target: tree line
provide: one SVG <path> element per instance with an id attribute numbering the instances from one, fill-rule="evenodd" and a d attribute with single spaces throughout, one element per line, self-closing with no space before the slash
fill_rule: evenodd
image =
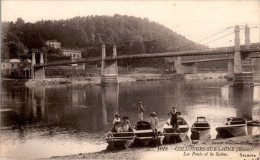
<path id="1" fill-rule="evenodd" d="M 146 53 L 153 53 L 182 50 L 206 47 L 195 43 L 176 33 L 162 25 L 148 20 L 147 18 L 139 18 L 131 16 L 123 16 L 117 14 L 113 16 L 95 16 L 79 17 L 63 20 L 42 20 L 34 23 L 26 22 L 21 18 L 17 18 L 16 22 L 2 22 L 2 52 L 1 59 L 14 58 L 19 58 L 23 59 L 31 57 L 31 49 L 35 48 L 39 49 L 46 54 L 49 61 L 65 58 L 61 55 L 61 50 L 56 50 L 45 45 L 45 40 L 55 40 L 60 41 L 63 49 L 73 49 L 82 50 L 82 58 L 95 57 L 101 57 L 101 44 L 106 44 L 107 53 L 112 54 L 112 45 L 117 45 L 118 55 L 126 55 Z M 126 62 L 121 62 L 122 65 L 126 63 L 132 65 L 142 65 L 155 64 L 160 65 L 165 61 L 158 59 L 152 60 L 133 60 Z"/>

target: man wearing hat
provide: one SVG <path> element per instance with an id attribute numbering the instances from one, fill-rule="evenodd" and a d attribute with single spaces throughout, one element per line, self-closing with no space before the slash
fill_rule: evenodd
<path id="1" fill-rule="evenodd" d="M 138 115 L 141 121 L 143 121 L 143 113 L 145 110 L 143 104 L 142 106 L 142 102 L 139 102 Z"/>
<path id="2" fill-rule="evenodd" d="M 157 135 L 157 131 L 159 123 L 159 121 L 157 117 L 155 112 L 152 112 L 151 115 L 150 122 L 151 128 L 154 133 L 154 135 Z"/>
<path id="3" fill-rule="evenodd" d="M 126 116 L 125 115 L 122 119 L 122 125 L 121 123 L 123 131 L 124 132 L 129 132 L 129 131 L 131 127 L 131 125 L 128 117 Z"/>

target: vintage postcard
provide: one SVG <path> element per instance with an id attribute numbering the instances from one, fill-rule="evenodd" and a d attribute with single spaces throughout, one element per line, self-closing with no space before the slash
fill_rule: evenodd
<path id="1" fill-rule="evenodd" d="M 239 0 L 226 1 L 220 0 L 209 1 L 205 0 L 175 1 L 171 0 L 163 1 L 137 0 L 122 1 L 112 0 L 101 1 L 87 0 L 1 0 L 1 72 L 0 141 L 0 159 L 97 159 L 178 160 L 259 160 L 260 148 L 260 41 L 260 1 L 256 0 L 247 1 Z"/>

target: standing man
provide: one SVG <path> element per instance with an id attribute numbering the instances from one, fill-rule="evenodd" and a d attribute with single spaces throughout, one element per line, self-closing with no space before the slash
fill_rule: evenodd
<path id="1" fill-rule="evenodd" d="M 143 121 L 143 113 L 145 110 L 143 104 L 142 106 L 142 102 L 139 102 L 138 113 L 138 115 L 141 121 Z"/>
<path id="2" fill-rule="evenodd" d="M 178 131 L 179 132 L 178 117 L 178 116 L 182 114 L 179 112 L 177 112 L 176 107 L 172 107 L 172 111 L 168 114 L 171 116 L 170 125 L 171 123 L 172 127 L 175 131 L 176 133 Z"/>

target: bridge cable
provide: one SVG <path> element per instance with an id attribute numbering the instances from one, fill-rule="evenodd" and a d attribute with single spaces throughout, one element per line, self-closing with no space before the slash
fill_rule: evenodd
<path id="1" fill-rule="evenodd" d="M 221 33 L 227 31 L 225 30 L 231 29 L 229 27 L 227 28 L 226 29 L 216 33 L 212 35 L 202 39 L 198 41 L 194 42 L 191 44 L 187 45 L 172 49 L 173 50 L 179 49 L 185 47 L 191 46 L 195 45 L 195 44 L 205 40 L 214 36 Z M 202 45 L 204 44 L 199 44 Z"/>
<path id="2" fill-rule="evenodd" d="M 223 38 L 228 36 L 234 33 L 234 32 L 235 31 L 231 32 L 223 36 L 208 42 L 201 44 L 204 45 L 210 43 Z M 240 28 L 240 30 L 243 30 L 245 28 Z"/>

